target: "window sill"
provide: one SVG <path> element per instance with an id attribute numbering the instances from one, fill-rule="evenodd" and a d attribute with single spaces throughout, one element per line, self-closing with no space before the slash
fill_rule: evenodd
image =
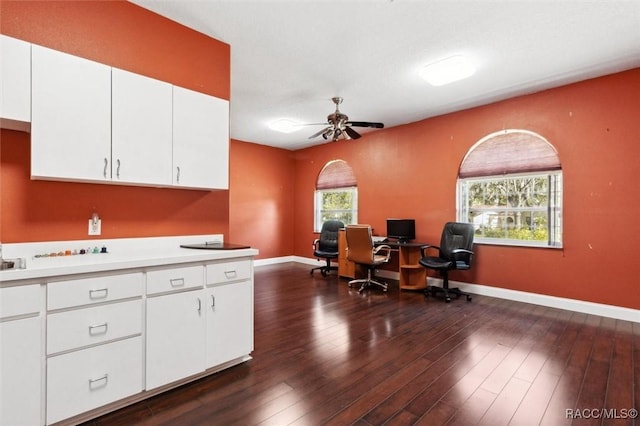
<path id="1" fill-rule="evenodd" d="M 476 238 L 474 240 L 474 244 L 483 245 L 506 246 L 516 247 L 531 248 L 547 249 L 558 250 L 562 250 L 564 246 L 560 245 L 551 246 L 544 243 L 534 243 L 526 241 L 502 240 L 492 240 Z"/>

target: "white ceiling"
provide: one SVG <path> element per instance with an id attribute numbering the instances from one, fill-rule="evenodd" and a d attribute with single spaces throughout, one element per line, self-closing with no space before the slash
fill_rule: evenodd
<path id="1" fill-rule="evenodd" d="M 500 0 L 198 0 L 131 0 L 136 4 L 231 45 L 231 138 L 292 150 L 326 142 L 322 137 L 307 139 L 322 126 L 308 126 L 287 135 L 269 129 L 267 123 L 280 118 L 288 118 L 304 123 L 323 123 L 334 108 L 331 98 L 338 95 L 345 99 L 339 109 L 355 121 L 380 121 L 387 128 L 515 96 L 640 66 L 640 0 Z M 430 86 L 417 75 L 421 66 L 455 54 L 464 54 L 476 63 L 477 71 L 471 78 L 440 87 Z M 377 130 L 357 128 L 360 133 Z"/>

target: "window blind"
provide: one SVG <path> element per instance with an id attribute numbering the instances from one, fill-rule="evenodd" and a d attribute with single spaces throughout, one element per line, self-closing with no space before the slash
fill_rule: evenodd
<path id="1" fill-rule="evenodd" d="M 495 176 L 507 174 L 557 170 L 561 169 L 561 164 L 555 148 L 540 136 L 530 132 L 515 130 L 506 130 L 489 135 L 477 143 L 467 154 L 460 167 L 459 174 L 460 178 L 488 176 Z"/>
<path id="2" fill-rule="evenodd" d="M 317 179 L 316 189 L 320 190 L 338 188 L 352 187 L 357 186 L 355 176 L 350 166 L 344 160 L 334 160 L 327 163 L 320 172 Z"/>

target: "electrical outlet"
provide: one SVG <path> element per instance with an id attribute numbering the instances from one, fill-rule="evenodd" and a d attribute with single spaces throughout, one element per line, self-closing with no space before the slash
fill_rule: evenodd
<path id="1" fill-rule="evenodd" d="M 89 219 L 88 222 L 88 235 L 101 235 L 101 219 L 93 220 L 95 219 Z"/>

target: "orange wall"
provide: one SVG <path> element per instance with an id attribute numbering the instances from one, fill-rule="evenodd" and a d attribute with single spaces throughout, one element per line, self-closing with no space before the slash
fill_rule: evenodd
<path id="1" fill-rule="evenodd" d="M 459 166 L 468 149 L 483 136 L 501 129 L 520 128 L 538 132 L 556 147 L 562 162 L 564 181 L 564 246 L 562 250 L 478 245 L 474 272 L 458 273 L 453 279 L 498 287 L 640 309 L 640 294 L 637 275 L 635 242 L 640 239 L 640 184 L 640 127 L 637 122 L 640 109 L 640 68 L 629 71 L 389 129 L 375 131 L 358 140 L 329 143 L 296 152 L 296 231 L 295 254 L 310 257 L 309 243 L 313 238 L 313 191 L 317 176 L 326 161 L 338 158 L 346 160 L 352 167 L 358 181 L 359 205 L 359 222 L 371 224 L 380 234 L 384 234 L 386 217 L 414 217 L 418 240 L 437 244 L 443 224 L 456 218 L 456 179 Z"/>
<path id="2" fill-rule="evenodd" d="M 87 221 L 94 210 L 103 218 L 102 238 L 218 233 L 229 234 L 229 191 L 215 192 L 37 181 L 29 181 L 30 135 L 2 129 L 0 139 L 0 242 L 17 242 L 78 239 L 87 239 Z M 124 1 L 2 1 L 0 5 L 0 28 L 3 34 L 45 46 L 226 99 L 230 98 L 230 46 Z"/>
<path id="3" fill-rule="evenodd" d="M 453 278 L 486 285 L 636 308 L 640 308 L 640 296 L 633 267 L 636 256 L 633 246 L 640 235 L 637 219 L 640 213 L 639 161 L 640 155 L 640 128 L 636 123 L 640 106 L 640 70 L 634 70 L 394 128 L 375 131 L 356 141 L 337 142 L 293 152 L 232 140 L 230 150 L 230 191 L 212 192 L 39 181 L 29 181 L 29 134 L 0 130 L 0 242 L 85 239 L 89 215 L 95 210 L 103 217 L 103 238 L 212 233 L 224 233 L 230 241 L 250 244 L 261 250 L 260 258 L 294 255 L 310 257 L 313 234 L 313 194 L 316 176 L 327 161 L 341 157 L 351 163 L 359 183 L 359 219 L 384 234 L 386 217 L 415 217 L 419 240 L 437 242 L 443 222 L 455 219 L 455 184 L 458 167 L 465 153 L 482 136 L 503 128 L 524 128 L 541 134 L 558 149 L 564 172 L 564 249 L 558 250 L 478 245 L 475 270 Z M 41 1 L 26 2 L 1 0 L 0 27 L 2 33 L 224 98 L 229 99 L 229 46 L 124 1 Z"/>
<path id="4" fill-rule="evenodd" d="M 271 258 L 292 255 L 294 239 L 293 233 L 295 216 L 294 204 L 294 159 L 291 151 L 232 140 L 230 155 L 230 241 L 247 244 L 260 250 L 259 258 Z"/>

